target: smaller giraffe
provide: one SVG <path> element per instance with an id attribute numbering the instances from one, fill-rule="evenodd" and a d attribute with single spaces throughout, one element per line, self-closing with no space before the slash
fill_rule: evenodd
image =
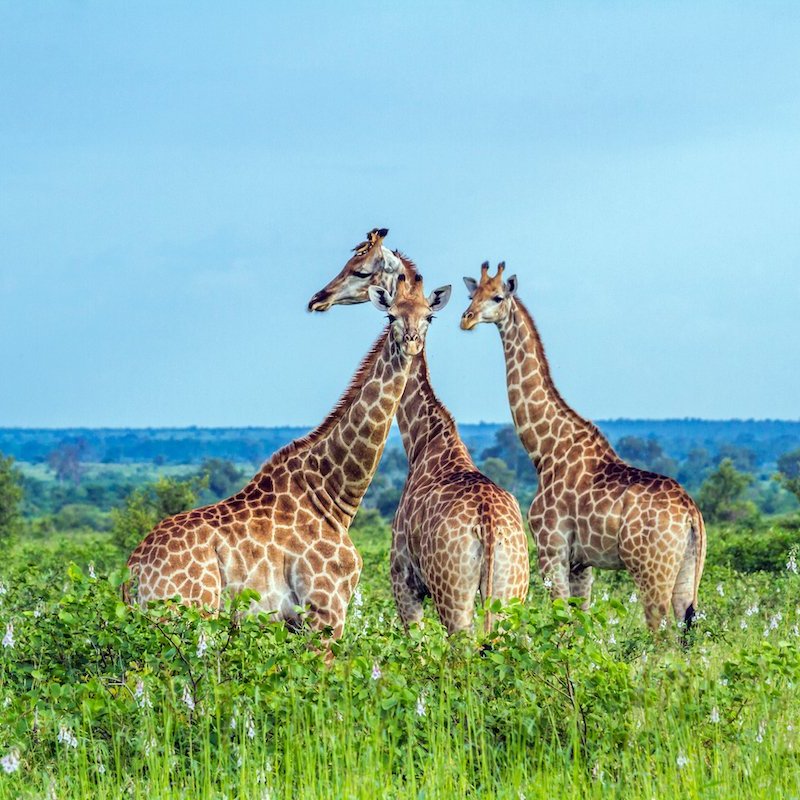
<path id="1" fill-rule="evenodd" d="M 390 322 L 365 357 L 344 395 L 326 419 L 311 433 L 276 452 L 240 492 L 213 505 L 172 516 L 159 523 L 135 549 L 128 562 L 139 603 L 178 596 L 185 602 L 219 608 L 224 589 L 235 594 L 248 587 L 261 594 L 249 611 L 272 613 L 296 626 L 301 619 L 297 609 L 308 609 L 305 619 L 317 630 L 331 629 L 334 639 L 342 635 L 348 603 L 359 578 L 362 561 L 347 532 L 377 467 L 413 361 L 421 351 L 432 313 L 438 306 L 438 293 L 425 298 L 421 280 L 411 283 L 399 281 L 394 296 L 377 286 L 369 292 L 374 305 L 389 315 Z M 130 585 L 123 592 L 130 599 Z"/>
<path id="2" fill-rule="evenodd" d="M 431 596 L 440 619 L 449 633 L 472 628 L 476 593 L 483 599 L 525 599 L 529 581 L 529 563 L 527 539 L 516 499 L 487 478 L 476 467 L 457 430 L 456 423 L 431 386 L 425 350 L 415 360 L 397 412 L 398 425 L 409 462 L 409 474 L 392 524 L 391 574 L 392 586 L 398 612 L 405 626 L 422 620 L 424 597 Z M 371 287 L 381 286 L 391 291 L 401 275 L 411 282 L 417 278 L 416 266 L 407 257 L 382 247 L 387 229 L 373 229 L 341 272 L 309 302 L 309 310 L 325 311 L 333 305 L 365 302 Z M 491 629 L 494 615 L 488 612 L 483 620 L 487 631 Z"/>
<path id="3" fill-rule="evenodd" d="M 491 278 L 488 261 L 482 265 L 480 281 L 464 277 L 471 301 L 461 320 L 461 329 L 470 330 L 482 322 L 496 324 L 499 330 L 505 355 L 509 401 L 516 430 L 538 473 L 539 486 L 527 519 L 537 543 L 541 575 L 551 581 L 553 598 L 582 597 L 589 603 L 593 568 L 628 569 L 640 592 L 648 625 L 655 630 L 665 623 L 670 601 L 677 620 L 689 626 L 694 615 L 705 556 L 706 538 L 702 514 L 684 489 L 673 479 L 638 469 L 623 462 L 597 428 L 574 411 L 561 397 L 552 379 L 544 349 L 531 315 L 516 296 L 517 276 L 503 280 L 504 263 Z"/>

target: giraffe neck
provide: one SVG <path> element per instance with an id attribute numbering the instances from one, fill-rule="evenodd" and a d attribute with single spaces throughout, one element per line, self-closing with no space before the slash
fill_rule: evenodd
<path id="1" fill-rule="evenodd" d="M 306 492 L 317 511 L 333 518 L 345 526 L 349 526 L 374 475 L 407 380 L 412 359 L 399 349 L 387 327 L 378 338 L 356 372 L 348 388 L 327 418 L 307 436 L 289 445 L 270 459 L 255 480 L 268 478 L 271 467 L 280 464 L 286 465 L 292 475 L 292 480 Z"/>
<path id="2" fill-rule="evenodd" d="M 455 423 L 449 412 L 436 395 L 431 385 L 425 348 L 422 353 L 413 360 L 408 379 L 397 413 L 397 420 L 410 468 L 424 456 L 430 453 L 432 448 L 439 448 L 451 455 L 456 455 L 459 449 L 472 466 L 472 461 L 465 446 L 459 437 Z"/>
<path id="3" fill-rule="evenodd" d="M 518 299 L 512 298 L 510 313 L 498 323 L 505 356 L 509 402 L 516 430 L 538 473 L 557 464 L 563 454 L 565 443 L 570 446 L 580 442 L 613 452 L 596 427 L 573 410 L 561 396 L 553 382 L 542 342 L 534 322 L 524 305 Z"/>

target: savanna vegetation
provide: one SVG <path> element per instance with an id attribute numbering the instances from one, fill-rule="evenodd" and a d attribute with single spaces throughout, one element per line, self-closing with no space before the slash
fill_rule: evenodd
<path id="1" fill-rule="evenodd" d="M 0 584 L 0 798 L 221 798 L 684 797 L 800 797 L 800 516 L 796 489 L 797 439 L 780 451 L 749 456 L 740 444 L 711 450 L 696 443 L 669 452 L 659 438 L 628 433 L 615 443 L 628 459 L 682 478 L 703 507 L 708 523 L 709 552 L 697 623 L 683 644 L 677 632 L 647 633 L 633 584 L 624 574 L 600 573 L 590 611 L 551 601 L 535 576 L 527 603 L 510 607 L 490 641 L 445 637 L 433 613 L 406 635 L 396 619 L 388 579 L 389 516 L 404 476 L 404 456 L 392 446 L 352 531 L 366 565 L 332 667 L 325 666 L 312 633 L 289 634 L 283 624 L 238 615 L 237 608 L 249 598 L 230 599 L 224 612 L 215 618 L 167 602 L 142 611 L 122 604 L 119 588 L 129 550 L 161 516 L 227 494 L 248 479 L 253 465 L 218 453 L 182 463 L 89 461 L 89 447 L 63 458 L 0 460 L 0 534 L 4 547 Z M 506 429 L 498 427 L 473 450 L 478 464 L 525 503 L 535 489 L 531 467 Z"/>

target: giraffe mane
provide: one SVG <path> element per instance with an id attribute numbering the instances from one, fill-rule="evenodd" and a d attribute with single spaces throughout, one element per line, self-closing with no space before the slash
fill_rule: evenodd
<path id="1" fill-rule="evenodd" d="M 541 372 L 544 383 L 564 412 L 575 422 L 616 456 L 615 452 L 605 436 L 594 423 L 583 417 L 566 402 L 560 393 L 552 378 L 549 361 L 546 355 L 544 346 L 534 321 L 529 311 L 519 298 L 515 297 L 515 309 L 523 318 L 532 332 L 534 341 L 538 347 L 542 366 Z"/>
<path id="2" fill-rule="evenodd" d="M 321 423 L 304 436 L 294 440 L 277 451 L 264 463 L 256 477 L 261 476 L 265 470 L 310 447 L 326 437 L 332 428 L 342 417 L 350 407 L 361 389 L 364 380 L 368 376 L 384 347 L 389 333 L 389 326 L 387 325 L 371 347 L 358 366 L 347 387 L 333 408 Z"/>

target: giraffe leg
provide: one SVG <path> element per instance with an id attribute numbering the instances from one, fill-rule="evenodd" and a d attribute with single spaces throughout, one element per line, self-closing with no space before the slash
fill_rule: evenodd
<path id="1" fill-rule="evenodd" d="M 524 601 L 527 595 L 530 576 L 527 542 L 524 531 L 519 529 L 508 531 L 504 530 L 496 533 L 492 553 L 493 565 L 492 563 L 491 590 L 489 586 L 488 564 L 484 564 L 484 569 L 481 576 L 480 591 L 481 600 L 485 604 L 487 600 L 500 600 L 504 605 L 513 599 Z M 497 619 L 497 614 L 487 614 L 486 625 L 487 631 L 493 627 Z"/>
<path id="2" fill-rule="evenodd" d="M 545 585 L 549 584 L 550 592 L 552 599 L 566 599 L 570 597 L 570 578 L 569 547 L 566 537 L 560 531 L 541 531 L 537 534 L 538 558 L 540 573 Z"/>
<path id="3" fill-rule="evenodd" d="M 588 610 L 590 605 L 593 580 L 593 572 L 591 566 L 578 565 L 571 567 L 569 575 L 570 597 L 577 597 L 585 599 L 582 605 L 583 610 Z"/>
<path id="4" fill-rule="evenodd" d="M 410 554 L 404 545 L 405 538 L 397 537 L 393 543 L 390 564 L 390 573 L 392 589 L 398 614 L 406 631 L 411 624 L 420 624 L 423 619 L 423 600 L 429 593 L 414 567 Z"/>
<path id="5" fill-rule="evenodd" d="M 475 600 L 481 582 L 483 555 L 483 546 L 470 527 L 457 530 L 441 529 L 437 534 L 437 541 L 447 544 L 423 552 L 420 561 L 420 567 L 439 617 L 450 635 L 460 630 L 470 631 L 474 628 Z"/>

